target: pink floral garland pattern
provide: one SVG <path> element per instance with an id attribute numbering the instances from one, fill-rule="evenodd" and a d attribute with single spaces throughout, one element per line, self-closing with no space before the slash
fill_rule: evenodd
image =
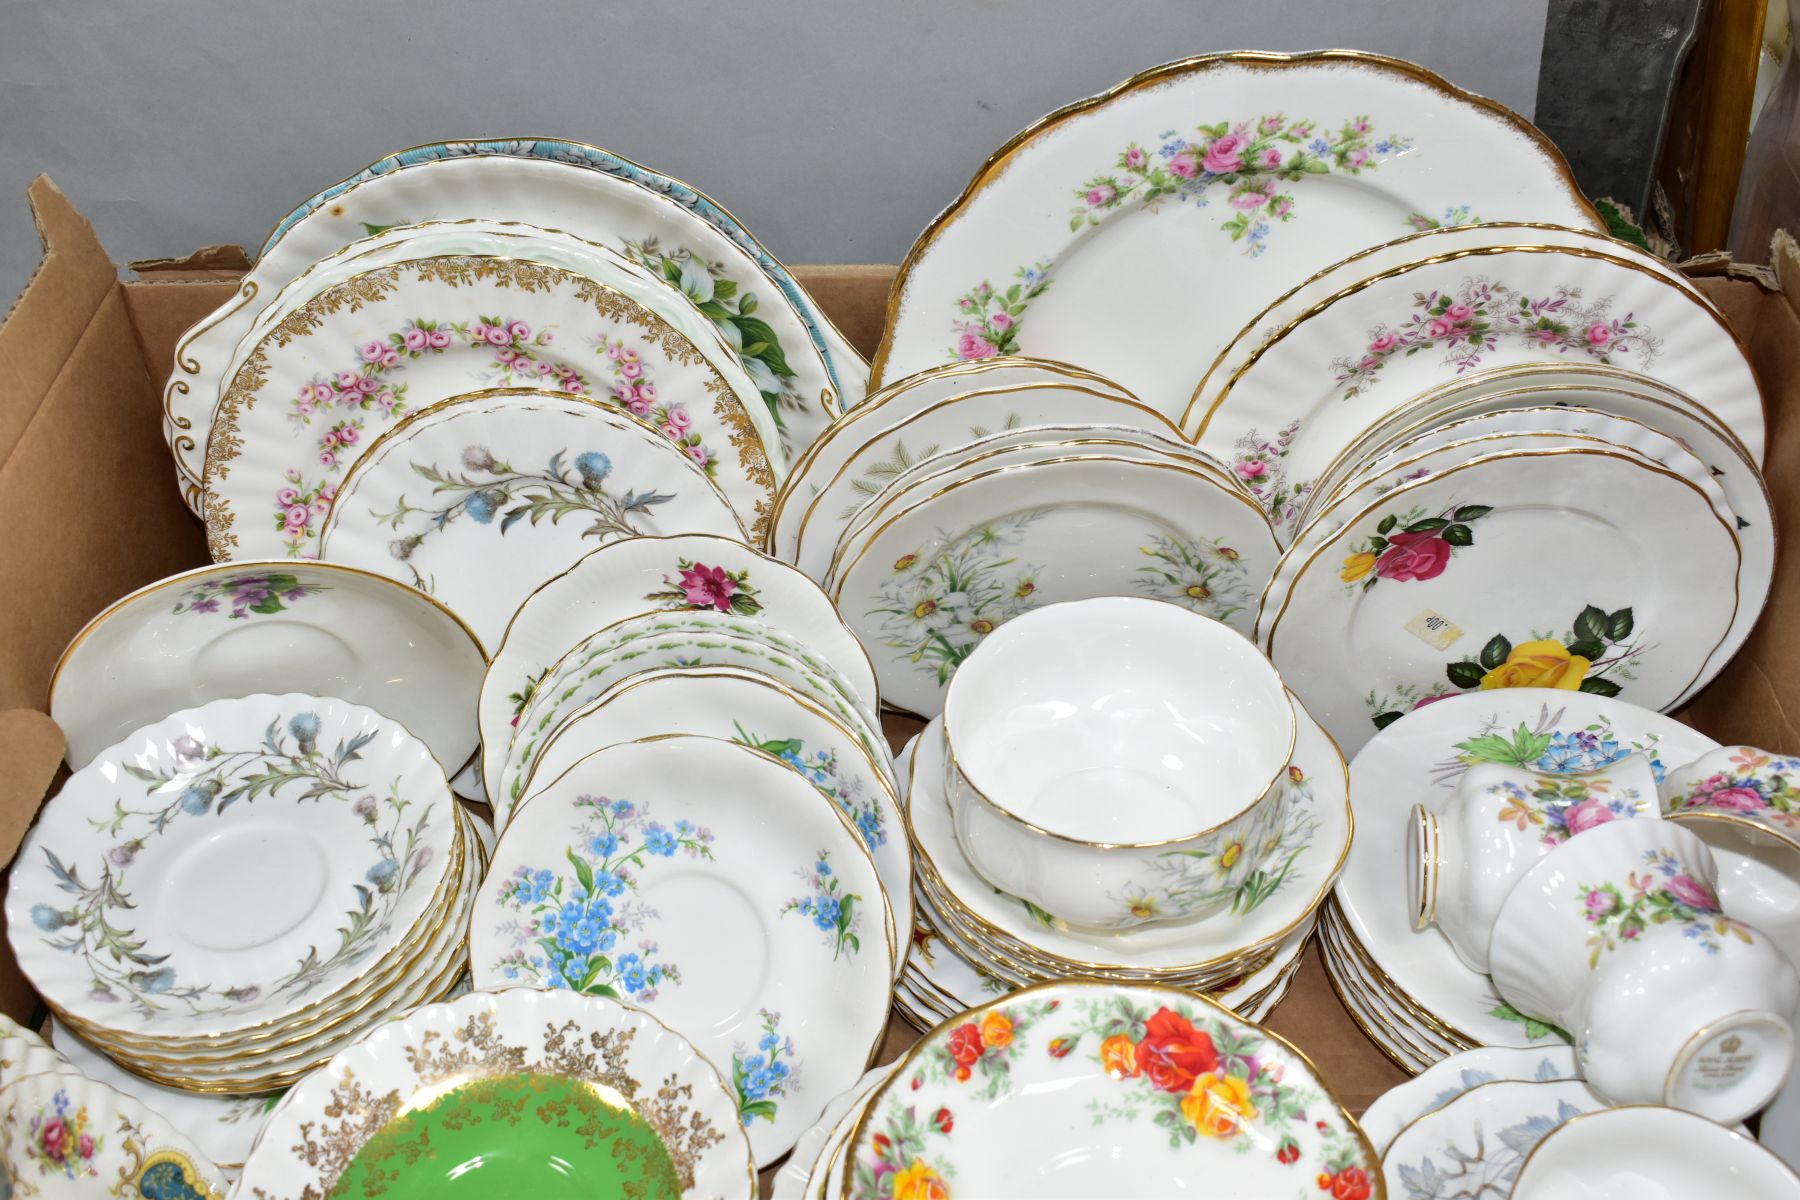
<path id="1" fill-rule="evenodd" d="M 1380 324 L 1371 329 L 1367 343 L 1359 354 L 1336 357 L 1330 365 L 1345 400 L 1369 389 L 1388 360 L 1442 347 L 1444 365 L 1453 366 L 1458 376 L 1480 365 L 1484 355 L 1498 348 L 1504 338 L 1529 349 L 1565 355 L 1575 352 L 1602 364 L 1633 357 L 1639 370 L 1653 362 L 1662 341 L 1629 313 L 1613 317 L 1611 296 L 1585 301 L 1579 288 L 1560 287 L 1549 296 L 1532 296 L 1481 276 L 1467 278 L 1452 291 L 1415 292 L 1412 312 L 1397 324 Z"/>

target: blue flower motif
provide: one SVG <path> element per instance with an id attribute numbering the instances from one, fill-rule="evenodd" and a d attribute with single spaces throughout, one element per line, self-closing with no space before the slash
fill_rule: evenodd
<path id="1" fill-rule="evenodd" d="M 1323 137 L 1314 139 L 1308 144 L 1307 148 L 1315 154 L 1320 155 L 1326 155 L 1330 150 L 1330 145 Z"/>
<path id="2" fill-rule="evenodd" d="M 321 728 L 319 716 L 312 712 L 303 712 L 292 717 L 288 724 L 289 733 L 301 744 L 303 752 L 309 750 L 316 741 Z"/>
<path id="3" fill-rule="evenodd" d="M 822 877 L 831 877 L 832 871 L 827 861 L 822 858 L 816 862 L 815 867 L 816 873 Z"/>
<path id="4" fill-rule="evenodd" d="M 602 870 L 595 872 L 594 879 L 595 885 L 594 890 L 596 895 L 612 897 L 620 895 L 626 889 L 626 884 L 623 878 L 616 873 Z"/>
<path id="5" fill-rule="evenodd" d="M 398 863 L 390 859 L 384 859 L 373 866 L 366 872 L 365 877 L 367 881 L 382 891 L 388 890 L 392 885 L 399 871 Z"/>
<path id="6" fill-rule="evenodd" d="M 831 931 L 836 927 L 841 911 L 840 902 L 834 897 L 820 896 L 814 904 L 812 915 L 815 926 L 823 931 Z"/>
<path id="7" fill-rule="evenodd" d="M 606 831 L 590 839 L 589 848 L 591 853 L 596 857 L 603 860 L 610 859 L 617 851 L 620 845 L 620 840 L 617 834 L 610 831 Z"/>
<path id="8" fill-rule="evenodd" d="M 203 784 L 191 785 L 182 791 L 180 798 L 180 805 L 183 811 L 193 815 L 200 815 L 209 811 L 214 797 L 220 788 L 216 781 L 208 781 Z"/>
<path id="9" fill-rule="evenodd" d="M 615 817 L 621 819 L 628 819 L 634 815 L 635 808 L 630 800 L 619 800 L 612 803 L 612 811 Z"/>
<path id="10" fill-rule="evenodd" d="M 879 813 L 874 808 L 868 808 L 857 817 L 857 827 L 867 846 L 872 850 L 884 845 L 887 839 L 881 825 Z"/>
<path id="11" fill-rule="evenodd" d="M 678 836 L 682 838 L 690 838 L 694 832 L 695 827 L 691 822 L 685 819 L 681 819 L 676 822 L 675 830 Z"/>
<path id="12" fill-rule="evenodd" d="M 134 980 L 143 991 L 153 994 L 166 993 L 174 984 L 176 976 L 172 967 L 162 967 L 134 978 Z"/>
<path id="13" fill-rule="evenodd" d="M 485 525 L 491 522 L 504 498 L 504 494 L 494 490 L 484 490 L 470 494 L 465 503 L 466 512 L 479 524 Z"/>
<path id="14" fill-rule="evenodd" d="M 1385 155 L 1392 152 L 1393 146 L 1390 140 L 1384 139 L 1375 143 L 1372 150 L 1377 154 Z"/>
<path id="15" fill-rule="evenodd" d="M 68 923 L 64 913 L 50 905 L 40 903 L 33 906 L 31 910 L 31 919 L 36 926 L 46 932 L 56 932 Z"/>
<path id="16" fill-rule="evenodd" d="M 617 976 L 628 994 L 636 994 L 653 985 L 638 954 L 628 953 L 619 958 L 616 964 Z"/>
<path id="17" fill-rule="evenodd" d="M 759 1042 L 759 1049 L 765 1052 L 775 1049 L 780 1043 L 780 1039 L 778 1035 L 771 1032 L 764 1035 Z"/>
<path id="18" fill-rule="evenodd" d="M 664 857 L 672 857 L 677 847 L 677 840 L 674 834 L 659 824 L 653 824 L 648 827 L 645 837 L 645 847 L 652 854 Z"/>
<path id="19" fill-rule="evenodd" d="M 612 469 L 612 462 L 609 456 L 602 452 L 590 451 L 577 456 L 575 465 L 582 478 L 584 486 L 589 490 L 598 490 Z"/>

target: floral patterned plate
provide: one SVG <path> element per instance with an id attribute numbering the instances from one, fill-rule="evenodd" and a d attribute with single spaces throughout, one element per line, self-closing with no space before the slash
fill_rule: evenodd
<path id="1" fill-rule="evenodd" d="M 936 914 L 955 924 L 957 933 L 978 945 L 1003 944 L 1009 956 L 1036 963 L 1045 974 L 1082 973 L 1128 979 L 1176 979 L 1185 984 L 1216 985 L 1238 973 L 1241 963 L 1272 951 L 1310 919 L 1330 889 L 1349 849 L 1351 829 L 1346 770 L 1331 740 L 1296 700 L 1297 734 L 1295 755 L 1289 769 L 1290 815 L 1279 844 L 1263 856 L 1251 848 L 1228 864 L 1183 860 L 1170 869 L 1193 875 L 1196 884 L 1231 877 L 1237 858 L 1250 857 L 1257 865 L 1237 882 L 1236 913 L 1217 915 L 1203 922 L 1144 926 L 1124 934 L 1096 935 L 1065 928 L 1028 910 L 1023 901 L 998 893 L 970 867 L 958 847 L 942 788 L 944 748 L 940 719 L 927 727 L 915 746 L 906 810 L 922 885 L 932 887 Z"/>
<path id="2" fill-rule="evenodd" d="M 1042 119 L 1004 145 L 911 248 L 895 284 L 890 321 L 871 374 L 874 385 L 947 359 L 976 359 L 1045 349 L 1114 378 L 1173 419 L 1178 418 L 1207 367 L 1250 317 L 1289 286 L 1349 254 L 1419 228 L 1518 218 L 1602 229 L 1551 145 L 1519 117 L 1414 65 L 1345 50 L 1289 56 L 1251 52 L 1205 56 L 1157 67 Z M 1190 268 L 1196 261 L 1208 264 L 1203 283 Z"/>
<path id="3" fill-rule="evenodd" d="M 550 736 L 523 787 L 528 800 L 536 783 L 554 781 L 591 752 L 609 746 L 675 732 L 713 737 L 754 747 L 781 760 L 835 803 L 852 822 L 872 857 L 889 899 L 894 923 L 888 939 L 895 944 L 912 923 L 911 855 L 896 791 L 852 731 L 806 695 L 754 670 L 683 667 L 647 671 L 632 675 L 565 720 Z"/>
<path id="4" fill-rule="evenodd" d="M 593 551 L 531 594 L 513 617 L 482 683 L 478 717 L 484 743 L 503 747 L 510 742 L 514 725 L 542 675 L 564 655 L 596 631 L 647 611 L 710 611 L 750 618 L 803 637 L 856 686 L 872 719 L 879 712 L 874 671 L 867 653 L 816 584 L 787 564 L 729 538 L 706 535 L 680 535 L 663 538 L 641 536 L 614 542 Z"/>
<path id="5" fill-rule="evenodd" d="M 943 386 L 907 389 L 863 417 L 860 442 L 853 433 L 842 434 L 835 475 L 824 475 L 822 455 L 809 478 L 800 482 L 801 495 L 789 490 L 788 506 L 800 509 L 791 560 L 810 575 L 821 580 L 850 519 L 902 472 L 935 453 L 954 450 L 993 431 L 1023 430 L 1042 425 L 1108 424 L 1147 429 L 1174 440 L 1179 434 L 1156 414 L 1105 386 L 1079 378 L 1052 377 L 1001 385 L 987 378 L 1000 373 L 998 368 L 986 373 L 971 372 L 962 392 L 930 400 Z"/>
<path id="6" fill-rule="evenodd" d="M 115 601 L 72 638 L 52 674 L 47 709 L 68 738 L 67 761 L 75 769 L 134 729 L 184 707 L 269 689 L 345 697 L 393 717 L 424 742 L 449 771 L 468 761 L 478 744 L 467 706 L 485 667 L 481 644 L 467 626 L 438 601 L 375 574 L 335 564 L 282 561 L 249 561 L 203 567 L 159 580 Z"/>
<path id="7" fill-rule="evenodd" d="M 1474 1087 L 1440 1107 L 1427 1111 L 1393 1135 L 1381 1158 L 1390 1200 L 1443 1200 L 1455 1196 L 1503 1198 L 1510 1192 L 1513 1179 L 1536 1144 L 1565 1121 L 1609 1106 L 1578 1079 L 1547 1081 L 1499 1080 Z"/>
<path id="8" fill-rule="evenodd" d="M 759 1167 L 786 1153 L 826 1101 L 862 1075 L 885 1027 L 894 958 L 884 924 L 891 919 L 882 884 L 862 841 L 841 811 L 773 756 L 722 740 L 682 735 L 609 747 L 589 756 L 518 811 L 502 837 L 471 926 L 470 950 L 478 988 L 523 983 L 626 999 L 682 1030 L 728 1074 Z"/>
<path id="9" fill-rule="evenodd" d="M 1415 801 L 1439 809 L 1453 796 L 1457 779 L 1471 764 L 1491 762 L 1561 773 L 1589 773 L 1638 750 L 1651 754 L 1657 774 L 1697 757 L 1718 744 L 1683 723 L 1625 702 L 1586 692 L 1539 688 L 1476 691 L 1430 703 L 1385 726 L 1358 753 L 1351 766 L 1351 798 L 1358 834 L 1334 896 L 1345 925 L 1393 991 L 1434 1016 L 1469 1043 L 1519 1047 L 1561 1044 L 1559 1032 L 1522 1017 L 1499 1000 L 1488 978 L 1466 968 L 1436 928 L 1415 931 L 1392 865 L 1401 860 L 1406 813 Z M 1566 806 L 1560 799 L 1541 812 L 1547 837 L 1563 836 L 1551 816 Z"/>
<path id="10" fill-rule="evenodd" d="M 901 1200 L 925 1196 L 1088 1197 L 1128 1192 L 1138 1197 L 1191 1196 L 1195 1179 L 1224 1196 L 1314 1195 L 1316 1181 L 1344 1200 L 1367 1200 L 1376 1193 L 1377 1156 L 1357 1125 L 1302 1053 L 1279 1037 L 1190 992 L 1168 987 L 1065 981 L 1024 989 L 946 1023 L 917 1043 L 869 1102 L 850 1139 L 842 1176 L 845 1195 L 855 1200 Z"/>
<path id="11" fill-rule="evenodd" d="M 1364 1113 L 1359 1121 L 1378 1152 L 1384 1152 L 1397 1134 L 1418 1117 L 1441 1108 L 1475 1087 L 1503 1080 L 1547 1082 L 1577 1078 L 1574 1051 L 1564 1046 L 1526 1049 L 1484 1047 L 1449 1057 L 1415 1078 L 1384 1093 Z"/>
<path id="12" fill-rule="evenodd" d="M 1588 248 L 1636 262 L 1698 295 L 1697 285 L 1665 261 L 1600 232 L 1532 222 L 1489 222 L 1478 225 L 1453 226 L 1412 233 L 1353 255 L 1322 270 L 1287 291 L 1244 326 L 1219 355 L 1197 387 L 1188 405 L 1188 413 L 1203 413 L 1211 407 L 1225 385 L 1249 358 L 1288 324 L 1328 298 L 1362 280 L 1417 261 L 1470 248 L 1526 244 Z"/>
<path id="13" fill-rule="evenodd" d="M 76 773 L 43 810 L 17 856 L 6 898 L 7 933 L 22 969 L 49 1005 L 87 1027 L 161 1039 L 215 1034 L 273 1020 L 346 986 L 375 967 L 415 925 L 442 880 L 456 829 L 455 807 L 441 768 L 425 746 L 378 712 L 339 700 L 288 694 L 212 702 L 141 729 Z"/>
<path id="14" fill-rule="evenodd" d="M 1137 462 L 1077 454 L 1011 467 L 1000 467 L 956 481 L 876 526 L 857 556 L 843 560 L 832 592 L 835 600 L 874 657 L 883 695 L 890 705 L 927 716 L 939 713 L 948 679 L 988 632 L 1014 616 L 1049 603 L 1111 595 L 1138 595 L 1167 600 L 1249 631 L 1256 598 L 1274 570 L 1275 542 L 1259 507 L 1210 472 L 1174 461 Z"/>
<path id="15" fill-rule="evenodd" d="M 1318 923 L 1317 938 L 1326 975 L 1333 992 L 1361 1030 L 1389 1059 L 1409 1074 L 1417 1074 L 1444 1058 L 1468 1048 L 1467 1043 L 1448 1040 L 1442 1032 L 1429 1026 L 1420 1014 L 1405 1007 L 1386 987 L 1365 960 L 1356 953 L 1354 940 L 1333 917 L 1328 901 Z"/>
<path id="16" fill-rule="evenodd" d="M 751 1159 L 726 1082 L 689 1040 L 645 1012 L 599 997 L 517 988 L 497 993 L 475 992 L 449 1003 L 430 1005 L 382 1026 L 302 1082 L 275 1112 L 244 1169 L 236 1195 L 282 1200 L 335 1196 L 401 1199 L 448 1194 L 452 1178 L 464 1189 L 496 1195 L 564 1195 L 577 1179 L 584 1194 L 611 1200 L 632 1195 L 750 1200 L 756 1193 Z M 566 1114 L 558 1121 L 518 1118 L 521 1104 Z"/>
<path id="17" fill-rule="evenodd" d="M 771 1200 L 806 1200 L 819 1167 L 825 1163 L 835 1145 L 847 1136 L 865 1100 L 874 1089 L 892 1074 L 896 1064 L 888 1064 L 869 1071 L 849 1089 L 831 1100 L 825 1107 L 818 1119 L 797 1141 L 793 1151 L 774 1180 Z"/>
<path id="18" fill-rule="evenodd" d="M 190 331 L 177 348 L 175 370 L 165 392 L 165 430 L 196 512 L 208 421 L 221 389 L 220 370 L 268 297 L 313 264 L 374 231 L 434 219 L 505 218 L 568 231 L 623 254 L 678 286 L 734 345 L 763 347 L 745 361 L 766 402 L 773 399 L 784 423 L 784 442 L 802 446 L 830 414 L 862 399 L 868 366 L 797 283 L 727 213 L 691 189 L 592 147 L 563 142 L 529 141 L 427 146 L 392 156 L 320 194 L 282 221 L 232 301 Z"/>
<path id="19" fill-rule="evenodd" d="M 505 390 L 459 396 L 411 414 L 381 436 L 348 471 L 320 532 L 319 555 L 389 576 L 437 597 L 463 618 L 488 645 L 498 645 L 521 601 L 598 545 L 643 534 L 698 532 L 729 535 L 741 530 L 726 498 L 704 472 L 647 424 L 578 395 Z"/>
<path id="20" fill-rule="evenodd" d="M 97 1195 L 169 1198 L 173 1200 L 223 1200 L 229 1187 L 218 1168 L 156 1112 L 112 1088 L 78 1074 L 43 1074 L 18 1077 L 0 1088 L 0 1153 L 14 1195 L 86 1200 Z"/>
<path id="21" fill-rule="evenodd" d="M 1469 691 L 1535 685 L 1623 698 L 1646 708 L 1666 708 L 1708 680 L 1715 650 L 1731 632 L 1738 603 L 1741 557 L 1735 533 L 1698 485 L 1654 463 L 1600 446 L 1580 448 L 1513 450 L 1460 464 L 1399 486 L 1357 512 L 1326 538 L 1299 546 L 1277 571 L 1293 581 L 1257 618 L 1258 638 L 1278 668 L 1344 748 L 1352 753 L 1397 715 L 1430 700 Z M 1532 571 L 1530 588 L 1520 588 L 1518 563 L 1536 561 L 1550 547 L 1583 546 L 1555 572 Z"/>
<path id="22" fill-rule="evenodd" d="M 758 398 L 746 405 L 695 343 L 714 336 L 710 326 L 691 335 L 617 289 L 563 267 L 491 255 L 443 255 L 400 262 L 353 276 L 301 305 L 253 347 L 222 397 L 209 434 L 206 515 L 212 557 L 317 557 L 321 523 L 349 467 L 404 414 L 482 388 L 548 388 L 609 397 L 616 406 L 648 405 L 647 418 L 715 480 L 747 526 L 761 527 L 782 466 L 766 412 Z"/>
<path id="23" fill-rule="evenodd" d="M 775 678 L 819 703 L 856 735 L 879 768 L 888 762 L 878 728 L 857 705 L 854 689 L 831 667 L 800 642 L 755 619 L 714 612 L 694 611 L 685 613 L 649 614 L 610 625 L 556 662 L 539 683 L 518 722 L 515 739 L 494 770 L 497 823 L 503 829 L 513 806 L 520 801 L 541 744 L 568 718 L 628 676 L 659 667 L 726 666 L 745 668 Z"/>
<path id="24" fill-rule="evenodd" d="M 1202 448 L 1247 470 L 1259 462 L 1270 511 L 1282 509 L 1284 542 L 1298 532 L 1291 521 L 1297 507 L 1339 450 L 1420 393 L 1480 367 L 1586 362 L 1623 367 L 1690 395 L 1705 395 L 1761 462 L 1763 399 L 1744 351 L 1720 312 L 1708 301 L 1641 262 L 1584 248 L 1529 246 L 1471 248 L 1401 266 L 1365 280 L 1317 305 L 1266 342 L 1223 384 L 1211 408 L 1190 414 L 1182 428 Z"/>

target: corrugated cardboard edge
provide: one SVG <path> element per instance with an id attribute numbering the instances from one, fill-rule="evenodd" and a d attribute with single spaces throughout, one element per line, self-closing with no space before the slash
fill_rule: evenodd
<path id="1" fill-rule="evenodd" d="M 0 710 L 0 760 L 8 768 L 0 774 L 0 865 L 10 864 L 38 810 L 60 770 L 66 747 L 64 734 L 50 716 L 32 709 Z"/>

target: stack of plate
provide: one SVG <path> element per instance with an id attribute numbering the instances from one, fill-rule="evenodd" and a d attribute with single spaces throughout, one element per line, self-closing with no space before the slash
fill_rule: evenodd
<path id="1" fill-rule="evenodd" d="M 1593 772 L 1638 751 L 1649 753 L 1656 775 L 1703 755 L 1718 743 L 1668 717 L 1592 693 L 1534 688 L 1481 692 L 1437 702 L 1377 732 L 1351 763 L 1350 784 L 1357 834 L 1346 867 L 1319 921 L 1321 951 L 1331 982 L 1346 1007 L 1372 1040 L 1402 1068 L 1417 1072 L 1450 1055 L 1479 1046 L 1552 1048 L 1567 1044 L 1562 1031 L 1524 1017 L 1501 1000 L 1490 979 L 1465 965 L 1437 928 L 1414 929 L 1405 883 L 1405 823 L 1414 803 L 1435 807 L 1451 795 L 1462 772 L 1479 763 L 1496 763 L 1556 773 Z"/>
<path id="2" fill-rule="evenodd" d="M 487 857 L 476 823 L 455 801 L 436 757 L 399 724 L 368 708 L 333 699 L 292 693 L 215 701 L 143 727 L 93 759 L 45 807 L 15 861 L 5 904 L 9 941 L 22 969 L 63 1027 L 136 1076 L 186 1091 L 253 1094 L 284 1087 L 394 1013 L 448 994 L 466 970 L 466 927 Z"/>
<path id="3" fill-rule="evenodd" d="M 841 1174 L 844 1147 L 876 1088 L 895 1072 L 899 1064 L 891 1063 L 868 1072 L 849 1090 L 835 1098 L 827 1105 L 816 1123 L 801 1136 L 789 1158 L 775 1178 L 772 1191 L 772 1200 L 825 1200 L 842 1195 Z"/>
<path id="4" fill-rule="evenodd" d="M 823 583 L 869 651 L 887 703 L 923 715 L 939 713 L 949 676 L 993 628 L 1019 614 L 1053 602 L 1135 594 L 1172 601 L 1249 633 L 1257 600 L 1280 553 L 1265 516 L 1241 481 L 1217 461 L 1182 440 L 1172 423 L 1119 387 L 1089 372 L 1037 359 L 1008 358 L 926 370 L 876 393 L 825 434 L 802 459 L 777 502 L 771 541 L 774 551 Z"/>
<path id="5" fill-rule="evenodd" d="M 820 1106 L 863 1071 L 884 1026 L 898 952 L 912 923 L 910 854 L 890 755 L 880 734 L 876 680 L 868 658 L 817 585 L 799 571 L 727 537 L 634 538 L 597 549 L 530 597 L 515 616 L 484 681 L 479 707 L 485 781 L 502 838 L 475 913 L 471 944 L 477 987 L 527 983 L 618 996 L 666 1019 L 728 1071 L 761 1164 L 785 1152 Z"/>
<path id="6" fill-rule="evenodd" d="M 1201 992 L 1255 1020 L 1268 1013 L 1285 995 L 1320 909 L 1347 855 L 1351 831 L 1347 771 L 1330 739 L 1295 699 L 1297 735 L 1287 781 L 1290 804 L 1279 857 L 1252 874 L 1234 905 L 1204 920 L 1150 925 L 1113 934 L 1076 929 L 988 883 L 969 862 L 957 838 L 943 783 L 945 744 L 939 717 L 903 752 L 916 879 L 914 940 L 894 997 L 898 1011 L 921 1030 L 1018 987 L 1069 977 L 1170 984 Z"/>

